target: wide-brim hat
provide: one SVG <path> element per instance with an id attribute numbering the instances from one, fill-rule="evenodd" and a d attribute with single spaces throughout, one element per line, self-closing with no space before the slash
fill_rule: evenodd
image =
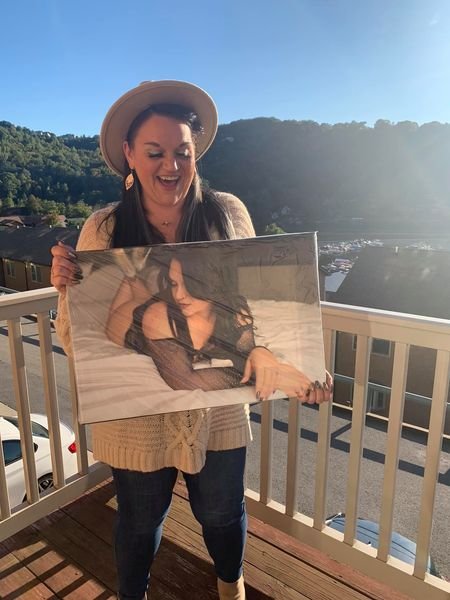
<path id="1" fill-rule="evenodd" d="M 165 103 L 181 105 L 195 112 L 198 117 L 203 130 L 196 140 L 196 160 L 202 157 L 211 145 L 216 135 L 218 124 L 218 117 L 216 105 L 210 96 L 201 88 L 193 84 L 181 81 L 163 80 L 145 82 L 130 90 L 118 99 L 110 108 L 102 124 L 100 135 L 100 149 L 106 163 L 114 172 L 122 176 L 126 175 L 125 167 L 126 163 L 123 151 L 123 145 L 132 122 L 140 113 L 151 105 Z"/>

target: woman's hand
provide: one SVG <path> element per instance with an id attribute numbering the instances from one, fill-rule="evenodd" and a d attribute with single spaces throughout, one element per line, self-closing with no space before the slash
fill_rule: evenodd
<path id="1" fill-rule="evenodd" d="M 81 282 L 82 276 L 81 271 L 76 261 L 76 255 L 75 251 L 72 247 L 61 242 L 57 242 L 59 243 L 51 248 L 51 253 L 53 257 L 51 269 L 51 283 L 59 292 L 63 292 L 68 285 L 73 285 Z"/>
<path id="2" fill-rule="evenodd" d="M 325 382 L 313 382 L 300 371 L 293 366 L 280 362 L 268 349 L 256 347 L 252 350 L 245 365 L 244 374 L 241 383 L 247 383 L 253 374 L 255 378 L 256 397 L 261 400 L 265 400 L 278 389 L 282 391 L 290 398 L 296 397 L 302 402 L 306 402 L 310 404 L 319 403 L 330 400 L 332 391 L 332 377 L 327 373 Z"/>

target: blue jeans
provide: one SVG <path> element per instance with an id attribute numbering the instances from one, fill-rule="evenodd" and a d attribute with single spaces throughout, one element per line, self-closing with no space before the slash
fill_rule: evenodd
<path id="1" fill-rule="evenodd" d="M 169 509 L 178 471 L 174 468 L 166 468 L 148 473 L 113 468 L 118 504 L 115 538 L 115 553 L 119 584 L 119 599 L 124 600 L 142 600 L 149 583 L 149 571 L 161 541 L 163 524 Z M 247 521 L 244 499 L 244 474 L 246 455 L 246 447 L 232 450 L 207 451 L 205 467 L 197 474 L 183 474 L 188 490 L 192 512 L 202 527 L 204 541 L 214 563 L 217 576 L 225 582 L 234 582 L 241 576 L 247 528 Z"/>

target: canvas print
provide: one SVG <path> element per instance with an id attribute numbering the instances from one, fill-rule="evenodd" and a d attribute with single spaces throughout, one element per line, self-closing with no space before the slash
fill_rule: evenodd
<path id="1" fill-rule="evenodd" d="M 296 388 L 306 381 L 325 381 L 324 353 L 319 299 L 316 234 L 306 233 L 235 240 L 159 245 L 146 247 L 77 252 L 83 278 L 80 284 L 69 288 L 68 299 L 73 341 L 75 373 L 77 382 L 80 422 L 89 423 L 200 408 L 255 402 L 255 374 L 249 366 L 249 354 L 257 348 L 264 349 L 277 364 L 277 372 L 283 373 L 282 390 L 272 368 L 261 367 L 258 376 L 264 384 L 263 400 L 295 396 Z"/>

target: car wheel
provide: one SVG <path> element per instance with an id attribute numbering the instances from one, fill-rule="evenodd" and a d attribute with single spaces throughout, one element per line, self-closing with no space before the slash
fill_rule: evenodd
<path id="1" fill-rule="evenodd" d="M 46 475 L 41 477 L 38 481 L 38 489 L 40 494 L 44 492 L 50 488 L 53 487 L 53 476 L 52 474 L 48 474 Z"/>
<path id="2" fill-rule="evenodd" d="M 50 488 L 53 487 L 53 476 L 51 473 L 41 477 L 38 481 L 38 488 L 39 494 L 41 494 Z M 27 497 L 25 494 L 23 501 L 23 502 L 27 502 Z"/>

